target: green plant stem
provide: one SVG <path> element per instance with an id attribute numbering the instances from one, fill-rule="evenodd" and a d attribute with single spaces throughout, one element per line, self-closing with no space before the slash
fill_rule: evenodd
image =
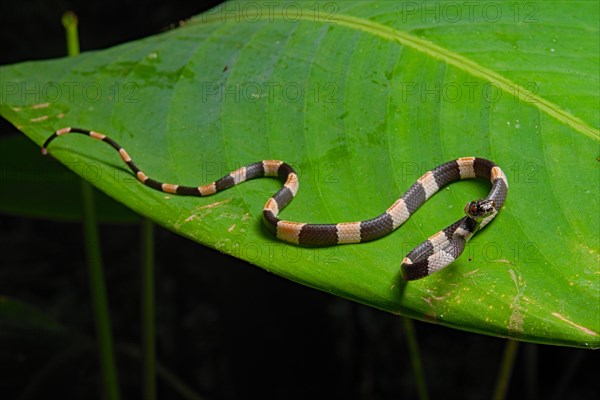
<path id="1" fill-rule="evenodd" d="M 142 350 L 143 354 L 142 358 L 143 396 L 145 400 L 156 400 L 156 374 L 155 351 L 155 313 L 154 290 L 154 224 L 149 220 L 145 218 L 141 222 L 142 238 L 142 259 L 141 282 L 141 320 Z"/>
<path id="2" fill-rule="evenodd" d="M 98 229 L 93 200 L 93 190 L 90 184 L 82 179 L 81 184 L 83 207 L 83 216 L 84 236 L 89 272 L 91 296 L 99 348 L 99 355 L 106 397 L 110 400 L 119 400 L 119 391 L 115 359 L 114 355 L 111 325 L 106 292 L 100 247 Z"/>
<path id="3" fill-rule="evenodd" d="M 77 17 L 72 11 L 68 11 L 63 14 L 62 19 L 62 23 L 65 29 L 66 34 L 67 52 L 68 56 L 75 56 L 79 54 L 80 50 L 79 44 L 78 29 L 77 31 L 78 21 Z"/>
<path id="4" fill-rule="evenodd" d="M 83 206 L 83 218 L 84 236 L 89 272 L 91 296 L 99 348 L 99 355 L 105 391 L 107 400 L 119 400 L 119 392 L 110 321 L 100 247 L 98 230 L 93 199 L 93 190 L 90 184 L 81 179 L 81 187 Z"/>
<path id="5" fill-rule="evenodd" d="M 528 400 L 537 400 L 538 396 L 538 345 L 533 343 L 524 343 L 524 353 L 525 375 L 526 388 L 525 392 L 526 394 L 525 398 Z"/>
<path id="6" fill-rule="evenodd" d="M 424 400 L 428 399 L 428 395 L 426 382 L 421 360 L 413 322 L 410 318 L 403 318 L 404 329 L 411 358 L 412 366 L 418 393 L 420 400 Z"/>
<path id="7" fill-rule="evenodd" d="M 496 383 L 492 399 L 497 400 L 501 400 L 505 399 L 510 381 L 519 344 L 519 341 L 507 340 Z"/>
<path id="8" fill-rule="evenodd" d="M 109 400 L 116 400 L 120 398 L 113 344 L 109 310 L 108 308 L 98 229 L 93 196 L 93 187 L 81 178 L 81 192 L 83 207 L 83 226 L 87 260 L 89 271 L 91 297 L 99 349 L 99 356 L 105 392 L 105 397 Z M 66 12 L 61 19 L 66 32 L 68 56 L 75 56 L 79 54 L 79 43 L 77 27 L 77 16 L 71 12 Z"/>

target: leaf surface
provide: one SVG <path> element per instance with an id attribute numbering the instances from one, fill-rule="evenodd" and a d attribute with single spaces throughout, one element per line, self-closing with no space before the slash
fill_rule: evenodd
<path id="1" fill-rule="evenodd" d="M 496 220 L 470 242 L 464 255 L 453 265 L 426 279 L 404 284 L 399 275 L 400 260 L 416 244 L 461 217 L 465 202 L 485 196 L 490 186 L 482 182 L 459 182 L 437 194 L 395 233 L 371 243 L 323 248 L 300 248 L 281 243 L 267 233 L 261 222 L 261 208 L 280 183 L 266 179 L 249 182 L 208 198 L 188 198 L 156 192 L 135 182 L 112 148 L 84 137 L 67 137 L 53 143 L 50 153 L 64 163 L 80 162 L 101 164 L 100 175 L 92 183 L 115 199 L 173 231 L 295 281 L 388 311 L 471 331 L 538 342 L 594 348 L 599 347 L 599 249 L 598 92 L 599 7 L 597 2 L 452 3 L 452 10 L 443 2 L 282 2 L 268 9 L 249 2 L 231 2 L 194 18 L 180 28 L 134 42 L 73 58 L 2 66 L 1 114 L 39 144 L 54 130 L 68 125 L 101 131 L 119 142 L 148 175 L 160 181 L 190 185 L 205 184 L 244 164 L 264 159 L 283 159 L 298 168 L 300 179 L 300 193 L 281 216 L 289 220 L 326 223 L 363 220 L 377 215 L 391 205 L 418 177 L 439 163 L 466 155 L 492 159 L 504 169 L 510 184 L 508 201 Z"/>

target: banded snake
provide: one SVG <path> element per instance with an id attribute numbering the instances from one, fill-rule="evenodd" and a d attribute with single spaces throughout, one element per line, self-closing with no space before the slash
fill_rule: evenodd
<path id="1" fill-rule="evenodd" d="M 447 266 L 458 258 L 473 235 L 489 223 L 501 209 L 507 196 L 508 184 L 505 174 L 495 163 L 486 159 L 474 157 L 463 157 L 442 164 L 425 173 L 397 200 L 382 214 L 368 220 L 330 224 L 318 224 L 287 221 L 278 218 L 280 211 L 287 206 L 296 195 L 299 187 L 298 176 L 289 164 L 276 160 L 265 160 L 246 165 L 211 183 L 200 186 L 186 186 L 160 182 L 149 177 L 137 167 L 127 152 L 118 143 L 101 133 L 67 126 L 53 133 L 42 146 L 42 153 L 47 155 L 47 147 L 57 137 L 71 133 L 83 134 L 111 145 L 120 155 L 139 181 L 155 190 L 179 195 L 200 196 L 209 196 L 251 179 L 262 177 L 277 177 L 284 185 L 267 202 L 263 209 L 263 220 L 267 228 L 280 240 L 299 245 L 327 246 L 372 241 L 390 233 L 400 226 L 422 205 L 441 188 L 458 180 L 476 178 L 490 180 L 492 187 L 486 198 L 469 202 L 465 208 L 465 216 L 418 245 L 403 258 L 401 266 L 402 277 L 406 280 L 416 280 L 427 276 Z"/>

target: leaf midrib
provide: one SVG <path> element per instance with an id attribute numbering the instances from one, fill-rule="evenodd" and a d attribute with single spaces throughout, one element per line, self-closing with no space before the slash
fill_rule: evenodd
<path id="1" fill-rule="evenodd" d="M 443 61 L 471 75 L 493 83 L 501 90 L 525 103 L 531 104 L 558 121 L 573 128 L 577 132 L 596 140 L 600 140 L 600 130 L 592 127 L 582 120 L 562 108 L 558 105 L 532 92 L 506 77 L 495 72 L 466 57 L 406 32 L 379 23 L 345 14 L 337 14 L 335 22 L 339 25 L 356 30 L 361 30 L 391 41 L 395 41 L 435 58 Z M 196 21 L 202 24 L 239 22 L 240 19 L 252 17 L 253 21 L 261 20 L 286 19 L 283 14 L 275 12 L 264 15 L 253 10 L 247 9 L 242 16 L 233 12 L 227 14 L 227 19 L 220 15 L 209 15 L 204 17 L 202 21 Z M 316 22 L 312 16 L 303 14 L 298 16 L 298 20 Z M 316 23 L 329 23 L 323 20 Z"/>

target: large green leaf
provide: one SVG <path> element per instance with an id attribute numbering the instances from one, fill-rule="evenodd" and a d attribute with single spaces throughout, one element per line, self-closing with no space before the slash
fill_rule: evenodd
<path id="1" fill-rule="evenodd" d="M 231 3 L 194 18 L 182 27 L 150 38 L 73 58 L 2 67 L 1 113 L 39 145 L 57 127 L 78 126 L 107 133 L 123 145 L 145 172 L 159 180 L 192 185 L 206 183 L 243 164 L 263 159 L 284 159 L 298 168 L 301 184 L 299 195 L 281 216 L 291 220 L 315 222 L 358 221 L 381 213 L 420 175 L 440 162 L 471 154 L 495 160 L 506 172 L 510 182 L 509 199 L 499 217 L 470 243 L 464 256 L 447 269 L 426 279 L 404 284 L 399 275 L 400 261 L 412 246 L 460 217 L 465 202 L 485 195 L 489 186 L 480 182 L 458 182 L 435 196 L 394 234 L 367 244 L 308 249 L 282 244 L 265 232 L 260 220 L 262 205 L 280 184 L 272 180 L 253 181 L 206 199 L 183 197 L 156 192 L 134 181 L 112 148 L 84 137 L 66 137 L 52 144 L 51 153 L 64 163 L 83 162 L 101 166 L 92 183 L 116 199 L 171 230 L 293 280 L 391 312 L 472 331 L 539 342 L 597 348 L 599 344 L 598 189 L 598 29 L 598 2 L 455 3 L 435 2 L 311 2 Z"/>

